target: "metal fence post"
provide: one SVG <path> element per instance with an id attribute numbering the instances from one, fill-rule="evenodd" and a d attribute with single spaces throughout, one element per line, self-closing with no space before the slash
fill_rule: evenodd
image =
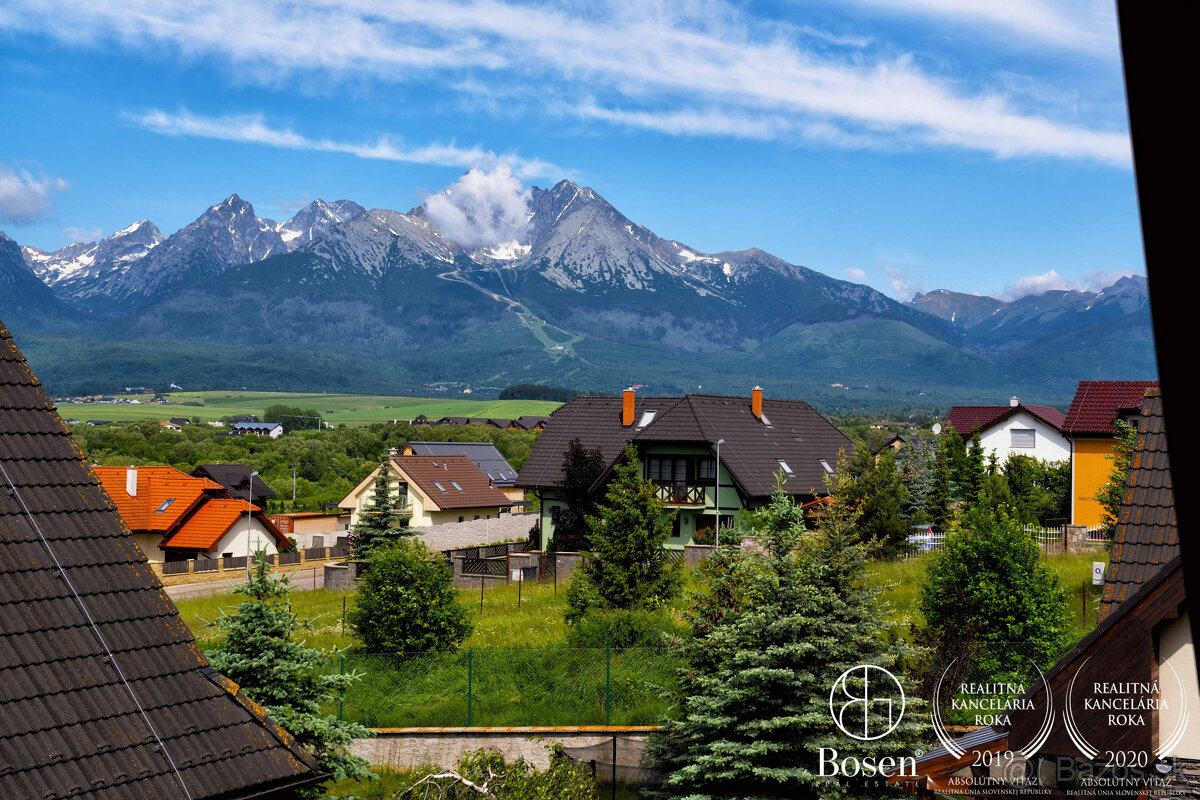
<path id="1" fill-rule="evenodd" d="M 605 725 L 611 725 L 611 646 L 606 648 L 606 692 L 605 697 L 606 701 L 605 716 Z"/>
<path id="2" fill-rule="evenodd" d="M 468 649 L 468 689 L 467 698 L 468 702 L 467 709 L 467 727 L 472 727 L 472 700 L 473 678 L 473 649 Z"/>
<path id="3" fill-rule="evenodd" d="M 345 689 L 343 685 L 339 693 L 338 720 L 343 722 L 344 700 Z M 345 656 L 343 653 L 340 657 L 339 675 L 345 675 Z"/>

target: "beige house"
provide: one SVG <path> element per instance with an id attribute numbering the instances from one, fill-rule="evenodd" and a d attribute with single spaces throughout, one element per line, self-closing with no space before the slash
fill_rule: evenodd
<path id="1" fill-rule="evenodd" d="M 302 547 L 325 547 L 334 546 L 339 538 L 347 535 L 350 524 L 350 515 L 346 513 L 297 512 L 275 514 L 270 517 L 281 532 L 293 539 Z"/>
<path id="2" fill-rule="evenodd" d="M 389 485 L 411 515 L 410 526 L 425 526 L 495 518 L 512 507 L 513 502 L 500 491 L 467 456 L 432 456 L 398 455 L 385 462 L 390 476 Z M 339 504 L 342 509 L 349 512 L 351 528 L 358 522 L 361 511 L 372 504 L 377 480 L 382 464 L 359 483 Z"/>

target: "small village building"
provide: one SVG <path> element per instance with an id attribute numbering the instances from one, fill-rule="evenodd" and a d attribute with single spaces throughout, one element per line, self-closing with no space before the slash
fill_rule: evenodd
<path id="1" fill-rule="evenodd" d="M 513 502 L 484 475 L 471 459 L 465 456 L 435 456 L 395 455 L 368 475 L 340 502 L 340 507 L 351 514 L 351 527 L 357 524 L 362 510 L 373 504 L 376 478 L 385 467 L 389 473 L 389 487 L 399 503 L 411 516 L 409 524 L 413 526 L 426 526 L 495 518 L 511 509 Z"/>
<path id="2" fill-rule="evenodd" d="M 1062 429 L 1067 415 L 1053 407 L 1020 403 L 1014 396 L 1006 406 L 953 406 L 947 418 L 947 425 L 955 430 L 966 441 L 979 431 L 985 460 L 994 455 L 1002 465 L 1010 455 L 1023 455 L 1047 461 L 1068 461 L 1071 456 L 1070 444 Z"/>
<path id="3" fill-rule="evenodd" d="M 326 779 L 314 758 L 257 703 L 211 666 L 87 464 L 6 329 L 0 324 L 0 687 L 0 798 L 190 798 L 196 800 L 296 800 L 302 790 Z"/>
<path id="4" fill-rule="evenodd" d="M 296 512 L 271 515 L 270 519 L 284 535 L 296 541 L 298 546 L 306 548 L 335 546 L 340 540 L 347 536 L 351 517 L 349 513 Z"/>
<path id="5" fill-rule="evenodd" d="M 403 455 L 438 456 L 459 455 L 468 457 L 489 480 L 498 489 L 516 505 L 525 505 L 524 490 L 516 486 L 517 472 L 491 442 L 409 442 L 402 451 Z"/>
<path id="6" fill-rule="evenodd" d="M 230 424 L 230 435 L 241 436 L 251 435 L 277 438 L 284 434 L 284 426 L 280 423 L 268 423 L 252 421 L 243 421 Z"/>
<path id="7" fill-rule="evenodd" d="M 825 479 L 835 473 L 841 454 L 853 449 L 849 439 L 804 401 L 765 399 L 758 386 L 749 397 L 690 394 L 679 397 L 638 397 L 631 387 L 620 397 L 577 397 L 555 410 L 518 476 L 517 484 L 541 499 L 540 521 L 543 548 L 554 540 L 555 509 L 565 507 L 557 494 L 564 478 L 563 461 L 569 443 L 577 437 L 586 450 L 599 449 L 606 468 L 592 488 L 600 496 L 628 442 L 636 447 L 643 477 L 656 485 L 659 498 L 678 512 L 668 547 L 677 548 L 712 535 L 719 515 L 725 527 L 742 508 L 756 508 L 768 502 L 781 475 L 785 492 L 804 503 L 826 494 Z"/>
<path id="8" fill-rule="evenodd" d="M 218 464 L 201 465 L 192 470 L 189 474 L 195 477 L 205 478 L 219 484 L 235 499 L 247 499 L 253 504 L 264 506 L 269 499 L 276 496 L 276 492 L 257 475 L 252 475 L 252 470 L 245 464 Z M 246 492 L 249 487 L 249 496 Z"/>
<path id="9" fill-rule="evenodd" d="M 113 501 L 119 514 L 148 560 L 154 562 L 189 560 L 197 557 L 244 556 L 261 548 L 272 554 L 289 546 L 287 539 L 262 511 L 261 507 L 230 496 L 223 486 L 205 478 L 197 478 L 170 467 L 97 467 L 93 470 Z"/>
<path id="10" fill-rule="evenodd" d="M 1070 442 L 1072 455 L 1070 522 L 1075 525 L 1095 526 L 1102 523 L 1103 507 L 1094 497 L 1108 480 L 1112 470 L 1111 456 L 1115 442 L 1113 427 L 1118 418 L 1136 426 L 1145 390 L 1159 386 L 1157 380 L 1135 381 L 1080 381 L 1066 416 L 1064 431 Z"/>

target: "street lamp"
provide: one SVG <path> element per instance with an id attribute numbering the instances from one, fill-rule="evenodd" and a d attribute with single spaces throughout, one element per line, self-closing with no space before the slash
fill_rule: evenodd
<path id="1" fill-rule="evenodd" d="M 715 548 L 719 550 L 720 512 L 719 494 L 720 484 L 720 446 L 724 443 L 725 439 L 721 438 L 716 443 L 716 453 L 715 476 L 716 483 L 715 490 Z"/>
<path id="2" fill-rule="evenodd" d="M 247 481 L 247 546 L 246 569 L 246 580 L 250 581 L 251 540 L 252 526 L 252 505 L 251 501 L 252 491 L 253 479 L 260 474 L 256 471 L 251 472 Z"/>

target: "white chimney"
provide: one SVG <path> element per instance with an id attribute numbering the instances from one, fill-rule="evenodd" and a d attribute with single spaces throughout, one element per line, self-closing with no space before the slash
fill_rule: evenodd
<path id="1" fill-rule="evenodd" d="M 1015 407 L 1019 405 L 1019 400 L 1017 396 L 1012 396 L 1009 401 L 1010 407 Z"/>
<path id="2" fill-rule="evenodd" d="M 138 475 L 136 467 L 131 467 L 127 468 L 126 477 L 126 493 L 132 497 L 137 497 L 137 479 Z"/>

